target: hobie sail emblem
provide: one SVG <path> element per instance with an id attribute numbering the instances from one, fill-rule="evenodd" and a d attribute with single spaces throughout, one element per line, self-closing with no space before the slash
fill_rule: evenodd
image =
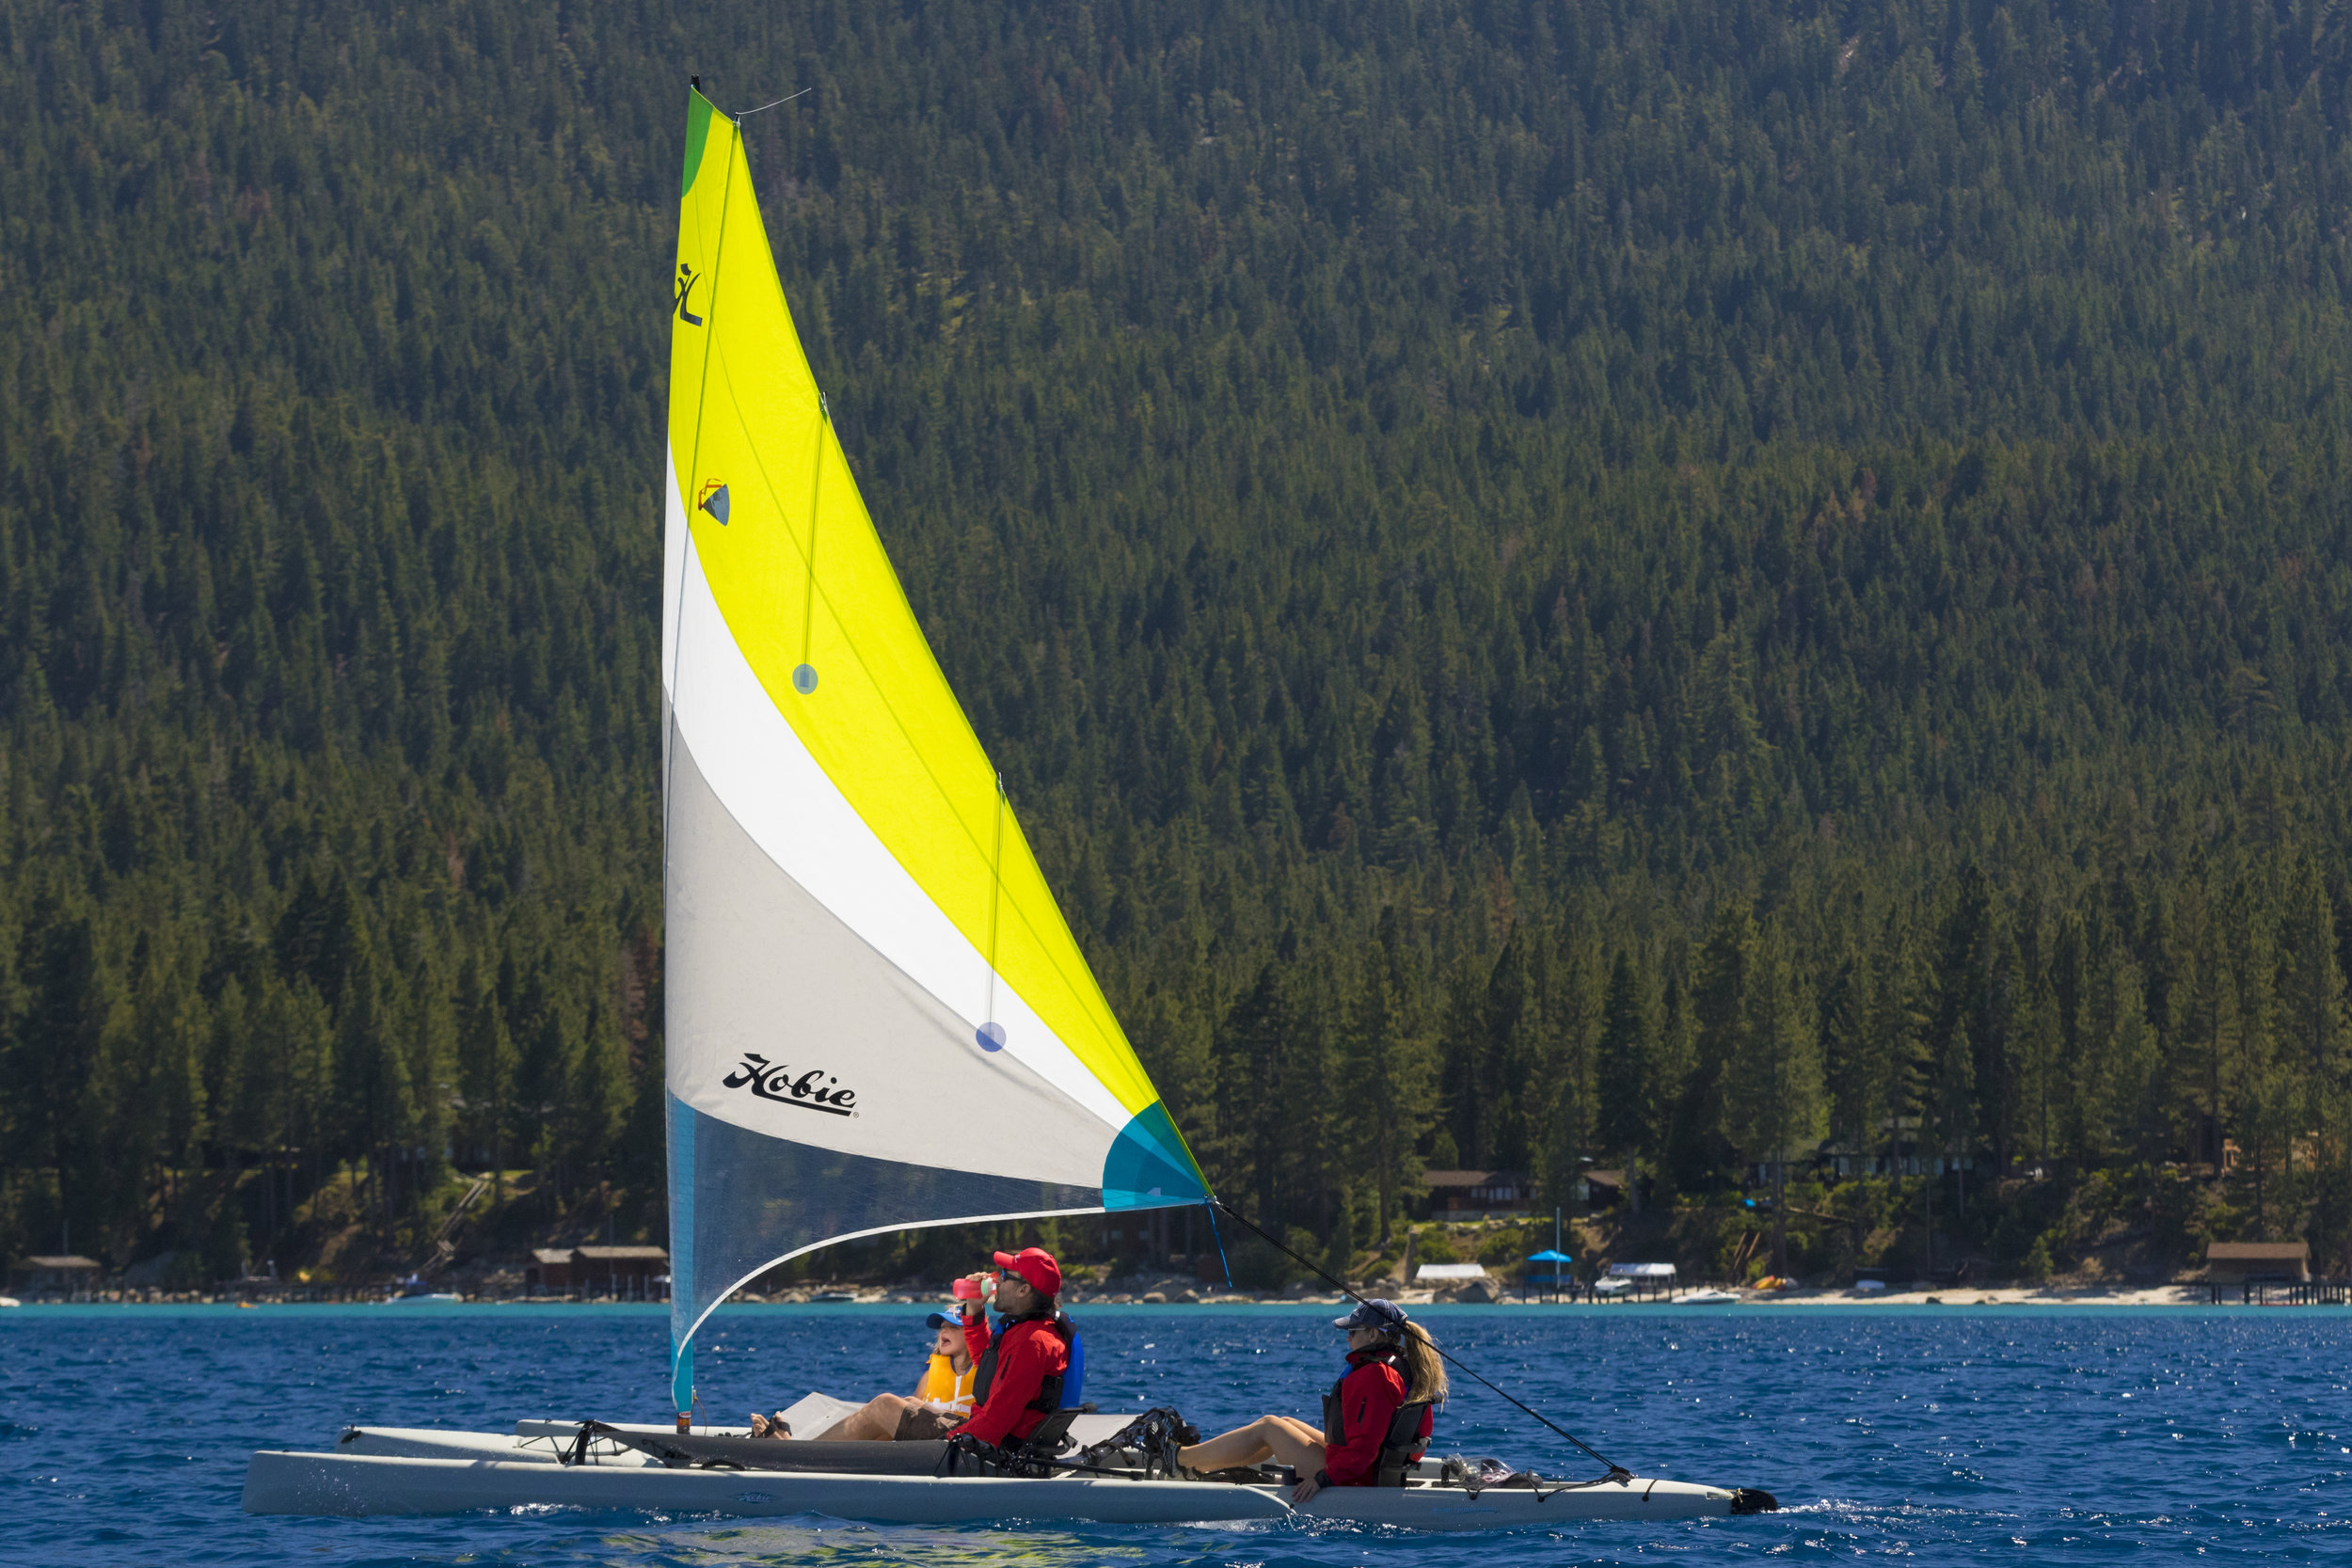
<path id="1" fill-rule="evenodd" d="M 726 1295 L 775 1265 L 834 1240 L 898 1228 L 1200 1203 L 1208 1186 L 1099 988 L 883 551 L 794 328 L 735 124 L 691 93 L 678 241 L 679 308 L 672 320 L 663 594 L 665 993 L 675 1398 L 688 1408 L 694 1331 Z M 742 528 L 729 526 L 732 485 L 744 486 Z"/>
<path id="2" fill-rule="evenodd" d="M 855 1095 L 852 1089 L 838 1086 L 840 1081 L 820 1069 L 810 1069 L 796 1075 L 788 1065 L 772 1063 L 760 1053 L 745 1052 L 739 1068 L 723 1080 L 723 1087 L 746 1088 L 757 1098 L 838 1116 L 854 1115 Z"/>

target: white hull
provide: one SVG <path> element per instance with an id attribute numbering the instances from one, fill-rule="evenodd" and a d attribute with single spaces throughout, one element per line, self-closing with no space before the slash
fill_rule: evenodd
<path id="1" fill-rule="evenodd" d="M 1731 1490 L 1647 1478 L 1546 1491 L 1430 1485 L 1332 1489 L 1295 1509 L 1281 1487 L 1071 1476 L 1046 1480 L 868 1476 L 670 1468 L 630 1453 L 569 1466 L 556 1462 L 553 1438 L 540 1423 L 526 1423 L 518 1435 L 372 1429 L 336 1453 L 260 1450 L 249 1461 L 243 1507 L 251 1513 L 342 1516 L 410 1515 L 548 1508 L 739 1516 L 818 1514 L 882 1523 L 946 1524 L 1009 1519 L 1168 1524 L 1301 1517 L 1343 1519 L 1424 1529 L 1485 1529 L 1598 1520 L 1666 1520 L 1731 1513 Z"/>

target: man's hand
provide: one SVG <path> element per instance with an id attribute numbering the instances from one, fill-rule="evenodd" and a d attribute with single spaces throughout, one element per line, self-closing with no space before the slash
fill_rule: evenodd
<path id="1" fill-rule="evenodd" d="M 1294 1489 L 1292 1495 L 1294 1504 L 1302 1506 L 1307 1503 L 1324 1488 L 1326 1472 L 1318 1470 L 1315 1475 L 1301 1479 Z"/>

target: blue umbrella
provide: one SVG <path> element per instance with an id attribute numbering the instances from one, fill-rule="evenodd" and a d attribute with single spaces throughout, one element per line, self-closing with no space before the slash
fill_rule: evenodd
<path id="1" fill-rule="evenodd" d="M 1540 1284 L 1552 1288 L 1555 1291 L 1565 1282 L 1561 1266 L 1573 1262 L 1572 1258 L 1555 1249 L 1547 1249 L 1528 1257 L 1526 1260 L 1529 1264 L 1549 1264 L 1549 1273 L 1529 1273 L 1522 1275 L 1522 1288 Z"/>

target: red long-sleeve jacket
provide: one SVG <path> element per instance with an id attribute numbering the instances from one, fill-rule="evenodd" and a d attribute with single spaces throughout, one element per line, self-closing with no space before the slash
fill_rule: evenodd
<path id="1" fill-rule="evenodd" d="M 1327 1433 L 1324 1469 L 1333 1486 L 1370 1485 L 1376 1481 L 1379 1453 L 1392 1419 L 1406 1399 L 1406 1384 L 1391 1363 L 1394 1352 L 1376 1348 L 1348 1354 L 1350 1369 L 1336 1388 L 1342 1430 Z M 1423 1446 L 1434 1432 L 1433 1413 L 1423 1410 L 1419 1435 Z"/>
<path id="2" fill-rule="evenodd" d="M 1048 1318 L 1017 1322 L 1006 1330 L 998 1349 L 993 1379 L 986 1399 L 958 1431 L 992 1444 L 1000 1445 L 1027 1438 L 1046 1418 L 1047 1412 L 1026 1408 L 1039 1397 L 1046 1377 L 1067 1374 L 1070 1352 Z M 989 1349 L 992 1338 L 985 1312 L 962 1325 L 968 1351 L 977 1366 Z"/>

